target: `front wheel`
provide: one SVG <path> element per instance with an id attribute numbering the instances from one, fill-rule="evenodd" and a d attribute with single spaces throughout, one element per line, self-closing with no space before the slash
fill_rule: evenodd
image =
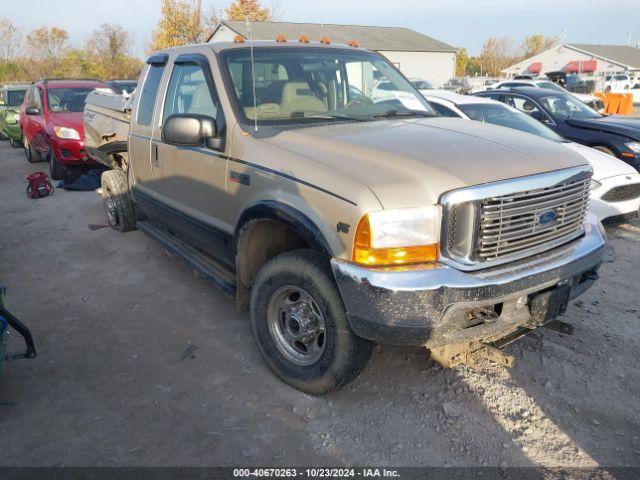
<path id="1" fill-rule="evenodd" d="M 126 175 L 122 170 L 109 170 L 102 173 L 101 178 L 101 194 L 105 210 L 109 224 L 112 228 L 121 232 L 126 232 L 136 229 L 135 207 L 129 191 L 128 183 Z"/>
<path id="2" fill-rule="evenodd" d="M 57 161 L 57 159 L 53 150 L 51 148 L 48 156 L 50 171 L 50 175 L 52 179 L 57 180 L 65 180 L 66 174 L 65 167 Z"/>
<path id="3" fill-rule="evenodd" d="M 311 250 L 296 250 L 278 255 L 266 263 L 259 272 L 253 286 L 251 298 L 251 319 L 254 336 L 261 354 L 267 364 L 280 379 L 298 389 L 311 394 L 318 395 L 340 388 L 356 377 L 365 366 L 370 356 L 373 344 L 369 341 L 355 335 L 349 326 L 344 306 L 326 258 Z"/>

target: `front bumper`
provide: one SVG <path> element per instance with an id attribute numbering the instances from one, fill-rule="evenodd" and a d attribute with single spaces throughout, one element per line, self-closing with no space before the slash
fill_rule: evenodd
<path id="1" fill-rule="evenodd" d="M 442 264 L 436 264 L 431 268 L 412 269 L 366 268 L 334 258 L 331 262 L 334 274 L 345 305 L 350 326 L 357 335 L 379 343 L 401 345 L 425 345 L 430 348 L 449 344 L 498 338 L 523 325 L 535 325 L 537 320 L 530 313 L 530 300 L 533 294 L 559 287 L 569 287 L 569 298 L 575 298 L 594 283 L 604 253 L 605 237 L 603 229 L 595 216 L 588 213 L 584 236 L 565 245 L 529 258 L 492 268 L 471 272 L 464 272 Z M 470 309 L 496 306 L 500 316 L 489 323 L 470 326 L 468 317 Z"/>
<path id="2" fill-rule="evenodd" d="M 589 210 L 595 214 L 601 222 L 611 217 L 618 218 L 629 218 L 632 214 L 636 214 L 640 208 L 640 197 L 627 200 L 614 202 L 603 200 L 600 198 L 615 188 L 640 182 L 640 174 L 634 174 L 630 175 L 619 175 L 598 181 L 602 185 L 591 192 L 591 197 L 589 203 Z"/>
<path id="3" fill-rule="evenodd" d="M 84 141 L 80 140 L 62 139 L 56 137 L 51 139 L 51 145 L 53 152 L 56 156 L 56 160 L 61 164 L 66 165 L 92 164 L 96 163 L 95 160 L 88 156 L 84 146 Z"/>

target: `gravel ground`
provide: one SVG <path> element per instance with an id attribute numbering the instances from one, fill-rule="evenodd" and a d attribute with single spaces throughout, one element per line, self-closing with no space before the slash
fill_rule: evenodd
<path id="1" fill-rule="evenodd" d="M 247 314 L 235 312 L 234 305 L 139 231 L 123 234 L 104 228 L 93 230 L 88 225 L 105 225 L 105 217 L 97 194 L 57 190 L 53 197 L 32 201 L 25 196 L 26 174 L 48 166 L 27 164 L 23 151 L 0 142 L 0 282 L 8 287 L 7 308 L 31 327 L 39 350 L 37 359 L 9 363 L 0 382 L 0 465 L 7 466 L 53 466 L 279 465 L 472 466 L 489 465 L 578 467 L 640 465 L 640 309 L 638 298 L 640 243 L 639 224 L 625 224 L 609 230 L 610 248 L 598 284 L 571 305 L 564 320 L 574 325 L 576 334 L 567 337 L 543 328 L 509 347 L 519 366 L 511 370 L 488 366 L 477 372 L 465 367 L 445 371 L 430 361 L 423 349 L 377 347 L 364 373 L 346 388 L 321 399 L 308 396 L 281 384 L 264 366 L 254 345 Z"/>

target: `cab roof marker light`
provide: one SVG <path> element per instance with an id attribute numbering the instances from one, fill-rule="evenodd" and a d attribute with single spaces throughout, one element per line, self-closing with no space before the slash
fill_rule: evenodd
<path id="1" fill-rule="evenodd" d="M 276 38 L 276 42 L 280 43 L 284 43 L 288 41 L 286 39 L 283 34 L 279 34 Z"/>
<path id="2" fill-rule="evenodd" d="M 359 46 L 358 42 L 355 40 L 353 39 L 348 42 L 349 47 L 358 48 Z"/>
<path id="3" fill-rule="evenodd" d="M 236 35 L 234 38 L 234 43 L 238 44 L 245 43 L 245 40 L 243 36 L 241 35 Z"/>
<path id="4" fill-rule="evenodd" d="M 299 39 L 297 40 L 301 43 L 309 43 L 310 41 L 309 37 L 306 35 L 300 35 Z"/>
<path id="5" fill-rule="evenodd" d="M 329 38 L 325 36 L 320 39 L 320 43 L 323 44 L 327 45 L 331 43 Z"/>

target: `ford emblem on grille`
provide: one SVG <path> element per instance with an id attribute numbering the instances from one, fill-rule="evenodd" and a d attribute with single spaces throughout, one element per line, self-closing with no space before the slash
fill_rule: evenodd
<path id="1" fill-rule="evenodd" d="M 556 220 L 557 216 L 556 212 L 554 210 L 550 210 L 543 213 L 539 215 L 538 220 L 539 224 L 544 225 Z"/>

